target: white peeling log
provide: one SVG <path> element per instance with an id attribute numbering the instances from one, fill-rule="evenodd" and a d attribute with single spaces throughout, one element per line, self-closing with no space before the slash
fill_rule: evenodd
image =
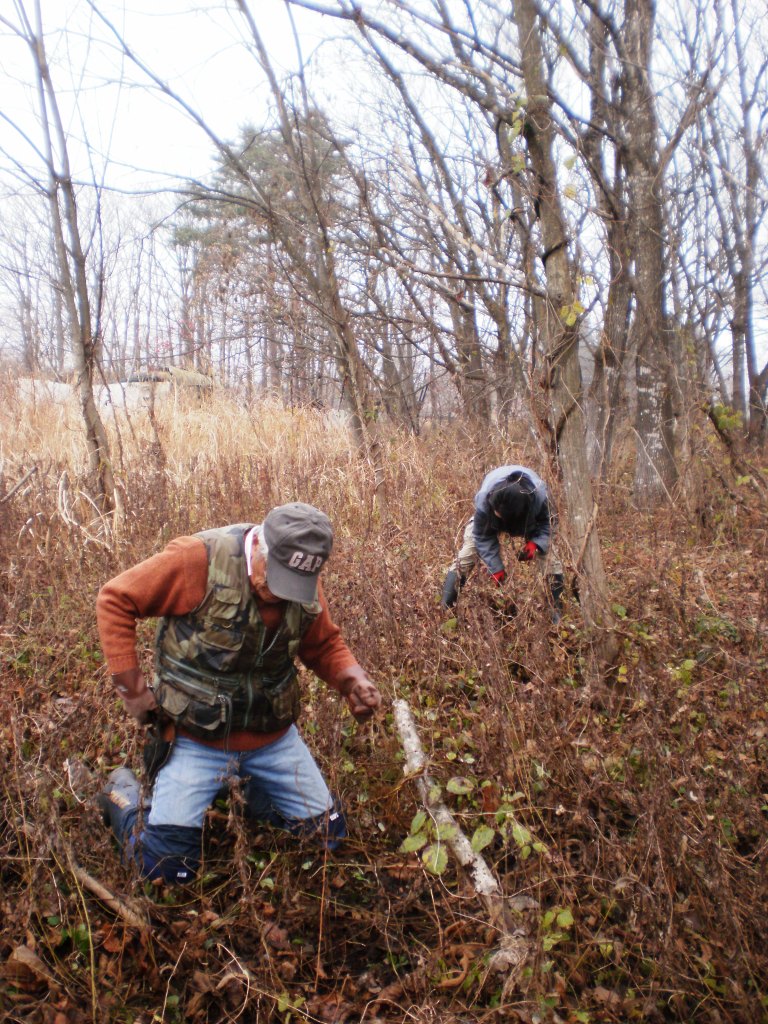
<path id="1" fill-rule="evenodd" d="M 450 825 L 454 835 L 445 841 L 460 865 L 469 871 L 476 893 L 481 896 L 495 919 L 502 908 L 502 895 L 498 883 L 482 856 L 474 850 L 449 809 L 442 801 L 429 799 L 433 784 L 426 770 L 426 760 L 421 744 L 416 724 L 406 701 L 399 699 L 393 702 L 394 719 L 406 759 L 405 774 L 414 778 L 425 807 L 439 825 Z"/>

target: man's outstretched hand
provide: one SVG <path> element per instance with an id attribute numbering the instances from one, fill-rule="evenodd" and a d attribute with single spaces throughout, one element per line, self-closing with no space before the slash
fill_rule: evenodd
<path id="1" fill-rule="evenodd" d="M 116 691 L 123 700 L 126 710 L 141 726 L 148 723 L 151 717 L 151 712 L 158 707 L 154 693 L 146 684 L 143 674 L 139 668 L 133 668 L 111 676 Z"/>
<path id="2" fill-rule="evenodd" d="M 381 695 L 374 683 L 366 677 L 361 677 L 348 680 L 344 685 L 343 692 L 347 699 L 350 710 L 352 714 L 358 722 L 363 722 L 371 718 L 381 705 L 382 701 Z"/>

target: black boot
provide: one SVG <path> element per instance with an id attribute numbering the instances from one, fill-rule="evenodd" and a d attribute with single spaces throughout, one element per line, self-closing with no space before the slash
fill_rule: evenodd
<path id="1" fill-rule="evenodd" d="M 459 592 L 466 582 L 466 576 L 462 574 L 461 577 L 457 571 L 452 569 L 447 574 L 444 582 L 441 601 L 442 607 L 446 609 L 453 607 L 457 601 Z"/>
<path id="2" fill-rule="evenodd" d="M 551 604 L 551 617 L 553 624 L 557 625 L 562 617 L 564 584 L 564 575 L 561 573 L 549 575 L 549 581 Z"/>

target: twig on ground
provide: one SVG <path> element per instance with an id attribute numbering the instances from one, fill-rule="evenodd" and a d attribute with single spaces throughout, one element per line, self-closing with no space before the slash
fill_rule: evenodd
<path id="1" fill-rule="evenodd" d="M 101 883 L 90 875 L 73 861 L 70 862 L 71 870 L 80 884 L 104 903 L 128 924 L 143 931 L 149 927 L 149 921 L 132 910 Z"/>

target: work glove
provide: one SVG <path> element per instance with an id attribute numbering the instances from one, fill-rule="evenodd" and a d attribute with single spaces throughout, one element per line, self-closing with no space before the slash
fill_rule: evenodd
<path id="1" fill-rule="evenodd" d="M 539 549 L 533 541 L 528 541 L 520 550 L 517 556 L 518 561 L 524 562 L 534 560 L 539 551 Z"/>
<path id="2" fill-rule="evenodd" d="M 506 573 L 503 568 L 495 573 L 490 574 L 492 579 L 496 582 L 498 586 L 502 586 L 506 578 Z"/>
<path id="3" fill-rule="evenodd" d="M 342 691 L 347 700 L 350 710 L 356 721 L 361 723 L 367 721 L 381 705 L 382 699 L 379 691 L 375 684 L 365 676 L 348 679 L 342 686 Z"/>

